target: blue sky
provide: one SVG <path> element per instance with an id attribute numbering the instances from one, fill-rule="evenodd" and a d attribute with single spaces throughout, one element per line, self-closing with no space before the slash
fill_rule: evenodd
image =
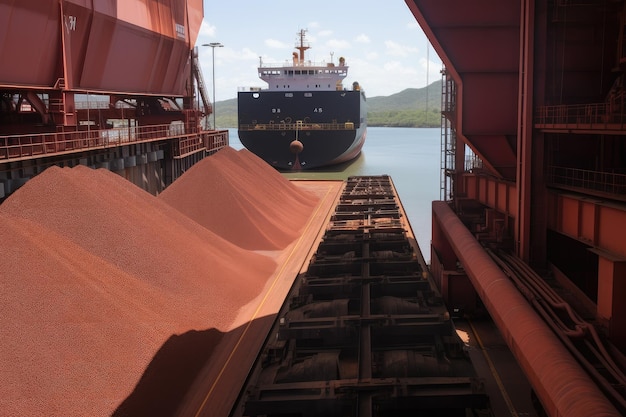
<path id="1" fill-rule="evenodd" d="M 310 48 L 307 52 L 307 59 L 317 62 L 330 62 L 332 53 L 336 63 L 341 55 L 345 58 L 350 71 L 344 82 L 345 87 L 357 80 L 368 97 L 391 95 L 407 88 L 420 88 L 440 79 L 441 62 L 417 23 L 404 0 L 316 0 L 303 2 L 283 0 L 204 0 L 204 21 L 196 45 L 220 41 L 225 47 L 215 49 L 215 100 L 220 101 L 236 97 L 237 90 L 242 87 L 266 87 L 265 83 L 256 76 L 260 56 L 264 63 L 282 63 L 291 58 L 299 29 L 306 29 Z M 212 96 L 212 52 L 210 47 L 199 46 L 200 60 L 208 90 Z"/>

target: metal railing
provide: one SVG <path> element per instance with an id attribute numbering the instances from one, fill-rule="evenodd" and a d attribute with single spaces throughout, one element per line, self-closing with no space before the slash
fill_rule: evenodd
<path id="1" fill-rule="evenodd" d="M 464 164 L 464 170 L 467 172 L 473 172 L 477 170 L 481 170 L 484 166 L 483 160 L 477 155 L 466 145 L 465 148 L 465 152 L 466 154 Z"/>
<path id="2" fill-rule="evenodd" d="M 313 123 L 292 122 L 288 123 L 269 123 L 247 124 L 239 124 L 239 130 L 277 130 L 279 131 L 286 130 L 354 130 L 358 125 L 352 122 L 338 123 Z"/>
<path id="3" fill-rule="evenodd" d="M 549 166 L 547 172 L 548 176 L 547 180 L 548 184 L 579 188 L 590 191 L 594 191 L 619 197 L 622 199 L 626 198 L 626 174 L 618 173 L 593 171 L 573 168 L 553 166 Z"/>
<path id="4" fill-rule="evenodd" d="M 626 122 L 626 114 L 613 106 L 609 103 L 594 103 L 596 104 L 573 105 L 564 105 L 542 106 L 536 109 L 534 123 L 543 127 L 594 128 L 601 128 L 610 127 L 613 129 L 624 129 Z"/>
<path id="5" fill-rule="evenodd" d="M 174 144 L 173 151 L 173 156 L 178 159 L 197 152 L 201 150 L 211 151 L 221 149 L 229 144 L 228 130 L 222 130 L 220 131 L 211 131 L 201 132 L 200 134 L 181 138 Z"/>
<path id="6" fill-rule="evenodd" d="M 84 130 L 68 132 L 44 133 L 22 135 L 0 136 L 0 163 L 37 157 L 71 153 L 81 151 L 106 148 L 135 143 L 150 142 L 176 138 L 180 140 L 187 141 L 185 145 L 177 147 L 181 150 L 181 155 L 173 155 L 179 156 L 189 153 L 193 146 L 188 145 L 195 141 L 196 146 L 218 146 L 223 142 L 228 142 L 227 132 L 201 131 L 196 128 L 188 129 L 183 123 L 177 124 L 170 124 L 143 126 L 131 126 L 97 130 Z M 213 136 L 218 136 L 214 141 Z M 210 151 L 214 148 L 206 148 Z"/>

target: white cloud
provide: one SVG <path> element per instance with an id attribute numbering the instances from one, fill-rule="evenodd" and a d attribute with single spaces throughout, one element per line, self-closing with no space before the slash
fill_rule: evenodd
<path id="1" fill-rule="evenodd" d="M 421 29 L 419 25 L 415 19 L 414 21 L 410 21 L 406 24 L 406 28 L 410 30 L 416 30 Z"/>
<path id="2" fill-rule="evenodd" d="M 404 65 L 402 62 L 396 61 L 389 61 L 384 64 L 383 67 L 386 72 L 394 77 L 401 75 L 417 75 L 418 72 L 416 68 L 414 67 Z"/>
<path id="3" fill-rule="evenodd" d="M 420 48 L 410 46 L 402 45 L 393 41 L 389 41 L 385 41 L 386 53 L 392 56 L 407 57 L 418 53 Z"/>
<path id="4" fill-rule="evenodd" d="M 215 36 L 216 32 L 216 27 L 206 22 L 206 20 L 203 20 L 201 24 L 200 30 L 199 33 L 199 37 L 211 37 Z"/>
<path id="5" fill-rule="evenodd" d="M 363 43 L 367 44 L 371 42 L 370 38 L 367 35 L 363 34 L 359 34 L 355 39 L 355 41 L 359 43 Z"/>
<path id="6" fill-rule="evenodd" d="M 379 58 L 379 54 L 376 52 L 368 52 L 365 56 L 368 61 L 373 61 L 378 59 Z"/>
<path id="7" fill-rule="evenodd" d="M 350 44 L 348 41 L 335 39 L 332 39 L 326 42 L 326 46 L 330 48 L 334 51 L 345 51 L 349 50 L 350 46 Z"/>
<path id="8" fill-rule="evenodd" d="M 240 53 L 236 54 L 237 57 L 242 60 L 252 60 L 250 59 L 258 60 L 259 55 L 255 52 L 248 48 L 244 48 Z"/>
<path id="9" fill-rule="evenodd" d="M 280 49 L 288 48 L 290 46 L 285 43 L 281 41 L 273 39 L 266 39 L 264 43 L 266 45 L 271 48 Z"/>
<path id="10" fill-rule="evenodd" d="M 424 76 L 425 84 L 430 84 L 435 81 L 441 79 L 442 75 L 441 76 L 442 65 L 440 61 L 434 61 L 431 59 L 421 58 L 419 64 L 420 62 L 420 67 L 423 71 Z"/>

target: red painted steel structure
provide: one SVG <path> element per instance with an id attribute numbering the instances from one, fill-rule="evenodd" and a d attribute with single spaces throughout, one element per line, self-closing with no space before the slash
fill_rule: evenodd
<path id="1" fill-rule="evenodd" d="M 468 1 L 406 0 L 408 6 L 445 65 L 443 116 L 453 132 L 453 151 L 446 160 L 453 160 L 453 168 L 445 171 L 451 183 L 450 204 L 481 244 L 508 250 L 538 270 L 555 278 L 585 311 L 619 354 L 626 353 L 626 284 L 626 124 L 626 2 L 622 0 L 486 0 Z M 431 260 L 442 263 L 433 267 L 442 282 L 483 266 L 462 251 L 456 253 L 449 248 L 460 245 L 455 234 L 436 234 L 434 228 Z M 503 333 L 512 332 L 516 322 L 506 319 L 498 322 Z M 466 164 L 466 149 L 478 157 L 481 163 L 470 166 Z M 533 379 L 537 391 L 549 392 L 548 382 Z M 558 402 L 554 392 L 541 398 L 544 405 Z M 457 271 L 454 265 L 462 259 L 463 270 Z M 440 213 L 435 213 L 434 222 L 441 222 Z"/>
<path id="2" fill-rule="evenodd" d="M 536 391 L 548 415 L 553 416 L 583 417 L 594 416 L 620 416 L 620 414 L 586 375 L 578 364 L 511 282 L 485 252 L 483 248 L 445 202 L 433 202 L 433 210 L 437 225 L 433 224 L 451 243 L 453 251 L 466 268 L 468 275 L 495 322 L 502 331 L 504 337 Z"/>
<path id="3" fill-rule="evenodd" d="M 156 151 L 166 162 L 157 164 L 159 183 L 152 191 L 157 192 L 208 152 L 212 152 L 228 144 L 228 131 L 209 130 L 200 120 L 212 112 L 212 105 L 204 100 L 201 106 L 196 94 L 205 87 L 194 47 L 204 15 L 203 0 L 0 0 L 0 109 L 0 200 L 29 178 L 51 164 L 70 165 L 85 163 L 98 166 L 109 161 L 122 173 L 125 159 L 127 167 L 134 168 L 137 160 L 144 161 Z"/>
<path id="4" fill-rule="evenodd" d="M 184 96 L 190 69 L 189 53 L 196 41 L 203 15 L 202 0 L 166 0 L 152 1 L 130 0 L 61 0 L 19 0 L 11 1 L 3 0 L 0 4 L 0 56 L 7 59 L 0 69 L 0 88 L 14 88 L 58 90 L 61 84 L 63 90 L 141 95 Z"/>
<path id="5" fill-rule="evenodd" d="M 519 256 L 534 265 L 543 266 L 552 263 L 551 249 L 545 236 L 551 230 L 548 218 L 576 218 L 577 213 L 549 205 L 548 191 L 558 194 L 562 188 L 613 202 L 623 214 L 626 154 L 624 142 L 624 66 L 626 62 L 624 35 L 624 1 L 589 2 L 565 0 L 554 2 L 524 0 L 460 2 L 406 1 L 446 66 L 446 76 L 455 83 L 455 107 L 450 115 L 457 140 L 455 171 L 450 174 L 455 178 L 453 200 L 459 202 L 473 192 L 466 187 L 470 175 L 481 176 L 485 182 L 510 183 L 516 195 L 507 197 L 517 205 L 501 212 L 511 220 L 510 232 Z M 468 171 L 463 169 L 465 144 L 482 159 L 482 169 Z M 626 259 L 612 248 L 591 242 L 590 248 L 608 252 L 621 265 Z M 626 216 L 621 214 L 612 218 L 615 229 L 626 230 Z M 488 202 L 477 198 L 478 202 L 489 206 Z M 573 239 L 589 243 L 575 235 Z M 613 332 L 614 338 L 624 337 Z"/>

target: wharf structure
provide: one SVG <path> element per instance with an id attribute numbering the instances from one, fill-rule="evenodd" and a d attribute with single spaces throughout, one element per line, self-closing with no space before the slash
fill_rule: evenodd
<path id="1" fill-rule="evenodd" d="M 431 249 L 431 269 L 451 310 L 472 313 L 484 308 L 490 313 L 523 368 L 548 415 L 617 415 L 579 407 L 568 407 L 562 396 L 588 404 L 601 400 L 579 386 L 564 387 L 576 365 L 585 370 L 586 377 L 623 413 L 624 399 L 623 355 L 626 350 L 626 225 L 626 112 L 624 88 L 626 63 L 626 3 L 622 0 L 497 0 L 461 1 L 405 0 L 443 62 L 441 202 L 433 202 L 433 237 Z M 568 354 L 553 354 L 552 347 L 566 346 Z M 561 362 L 569 362 L 572 368 L 558 370 Z"/>
<path id="2" fill-rule="evenodd" d="M 18 2 L 0 2 L 0 57 L 3 63 L 0 69 L 0 202 L 31 178 L 51 165 L 66 166 L 84 165 L 112 170 L 153 194 L 159 193 L 193 164 L 228 144 L 228 130 L 219 131 L 207 125 L 212 109 L 198 63 L 198 51 L 194 48 L 204 13 L 202 0 L 165 0 L 157 2 L 106 0 L 88 3 L 78 0 L 47 1 L 26 0 Z"/>

